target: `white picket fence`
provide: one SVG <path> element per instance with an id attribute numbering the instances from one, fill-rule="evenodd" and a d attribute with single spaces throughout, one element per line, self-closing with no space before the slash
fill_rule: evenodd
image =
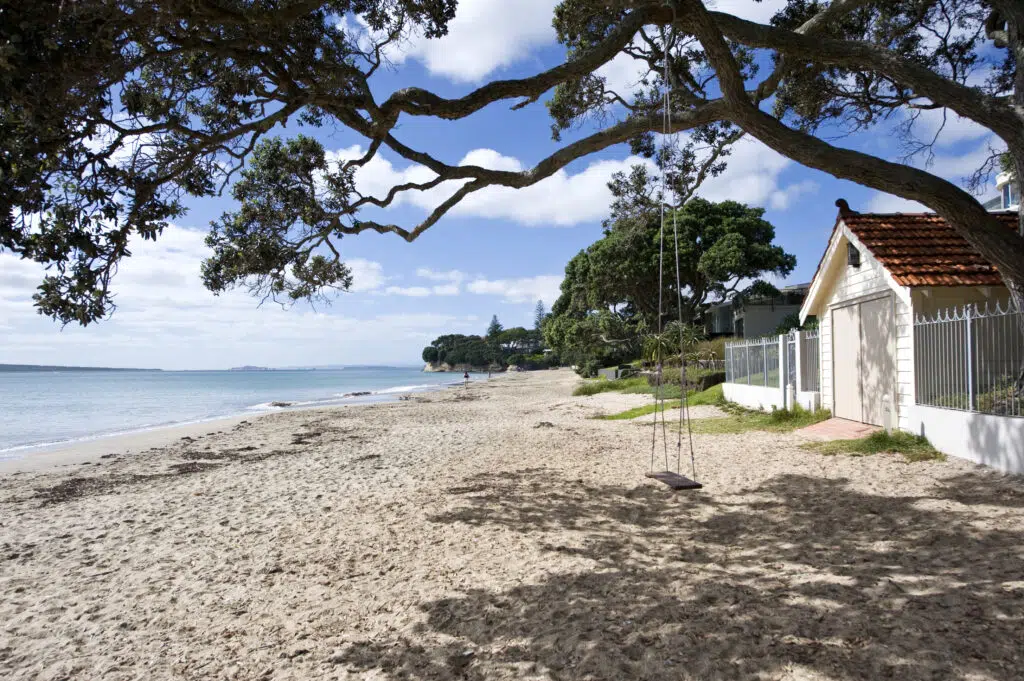
<path id="1" fill-rule="evenodd" d="M 789 408 L 797 404 L 808 409 L 816 409 L 820 404 L 820 357 L 818 330 L 806 331 L 794 331 L 787 334 L 725 343 L 726 383 L 722 386 L 726 398 L 741 405 L 756 409 Z"/>

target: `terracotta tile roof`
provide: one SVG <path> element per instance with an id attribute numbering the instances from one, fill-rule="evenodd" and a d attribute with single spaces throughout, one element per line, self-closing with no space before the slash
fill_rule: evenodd
<path id="1" fill-rule="evenodd" d="M 848 228 L 890 273 L 898 284 L 905 286 L 973 286 L 1002 285 L 1002 280 L 995 268 L 948 225 L 944 219 L 932 213 L 905 214 L 845 213 L 840 217 Z M 1018 225 L 1016 211 L 993 214 L 1009 228 L 1016 230 Z"/>

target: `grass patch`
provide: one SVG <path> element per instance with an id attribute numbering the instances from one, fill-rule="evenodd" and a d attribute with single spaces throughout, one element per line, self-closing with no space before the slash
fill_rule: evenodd
<path id="1" fill-rule="evenodd" d="M 636 388 L 643 386 L 645 388 L 649 387 L 645 378 L 639 377 L 632 377 L 630 378 L 612 379 L 612 380 L 600 378 L 594 379 L 588 379 L 582 384 L 576 387 L 573 392 L 573 396 L 587 396 L 605 392 L 637 392 Z"/>
<path id="2" fill-rule="evenodd" d="M 648 394 L 655 395 L 656 388 L 648 384 L 646 377 L 631 377 L 618 379 L 587 379 L 573 390 L 573 396 L 588 396 L 606 392 L 621 392 L 627 394 Z M 660 394 L 655 397 L 667 399 L 681 399 L 680 385 L 662 385 Z"/>
<path id="3" fill-rule="evenodd" d="M 810 411 L 797 406 L 790 410 L 775 410 L 771 412 L 753 411 L 723 400 L 718 405 L 730 414 L 724 418 L 696 419 L 691 422 L 691 432 L 702 434 L 735 434 L 757 430 L 773 432 L 787 432 L 826 420 L 831 417 L 831 412 L 823 409 Z"/>
<path id="4" fill-rule="evenodd" d="M 675 409 L 681 406 L 681 400 L 670 400 L 663 402 L 655 402 L 614 414 L 598 416 L 595 419 L 606 420 L 627 420 L 654 413 L 656 411 L 662 412 L 668 409 Z"/>
<path id="5" fill-rule="evenodd" d="M 942 461 L 946 460 L 946 455 L 936 449 L 923 437 L 900 431 L 890 433 L 879 431 L 860 439 L 809 443 L 801 446 L 806 449 L 814 450 L 826 455 L 847 454 L 853 456 L 867 456 L 880 453 L 901 453 L 907 461 L 914 462 L 931 460 Z"/>
<path id="6" fill-rule="evenodd" d="M 718 384 L 707 389 L 701 392 L 693 392 L 689 393 L 687 401 L 690 406 L 709 405 L 714 406 L 724 404 L 726 401 L 724 397 L 723 388 L 722 384 Z"/>
<path id="7" fill-rule="evenodd" d="M 680 408 L 682 404 L 682 399 L 667 399 L 664 403 L 655 402 L 614 414 L 599 416 L 594 418 L 605 420 L 626 420 L 670 409 Z M 701 392 L 691 392 L 687 399 L 689 406 L 706 405 L 716 405 L 724 402 L 723 390 L 720 384 Z"/>

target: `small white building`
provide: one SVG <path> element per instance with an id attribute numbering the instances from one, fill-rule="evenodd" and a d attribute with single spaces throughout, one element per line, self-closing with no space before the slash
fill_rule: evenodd
<path id="1" fill-rule="evenodd" d="M 836 202 L 840 210 L 828 244 L 800 312 L 801 322 L 813 314 L 820 323 L 820 389 L 822 405 L 832 410 L 834 417 L 892 427 L 924 435 L 945 452 L 1009 470 L 1024 472 L 1024 418 L 1012 418 L 919 405 L 915 395 L 915 364 L 914 321 L 965 305 L 1007 305 L 1009 297 L 997 271 L 936 214 L 862 214 L 850 210 L 844 199 Z M 982 426 L 989 435 L 988 451 L 979 451 L 975 435 Z M 1016 212 L 996 213 L 1009 229 L 1018 229 Z M 993 457 L 1008 457 L 1017 463 L 994 462 Z"/>

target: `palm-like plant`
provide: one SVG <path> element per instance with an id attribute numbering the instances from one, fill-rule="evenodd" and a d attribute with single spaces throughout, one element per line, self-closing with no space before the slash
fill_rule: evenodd
<path id="1" fill-rule="evenodd" d="M 666 358 L 677 356 L 693 347 L 703 339 L 703 335 L 697 327 L 692 325 L 680 324 L 677 320 L 668 324 L 661 333 L 650 334 L 644 339 L 643 355 L 644 361 L 655 362 L 664 362 Z"/>

